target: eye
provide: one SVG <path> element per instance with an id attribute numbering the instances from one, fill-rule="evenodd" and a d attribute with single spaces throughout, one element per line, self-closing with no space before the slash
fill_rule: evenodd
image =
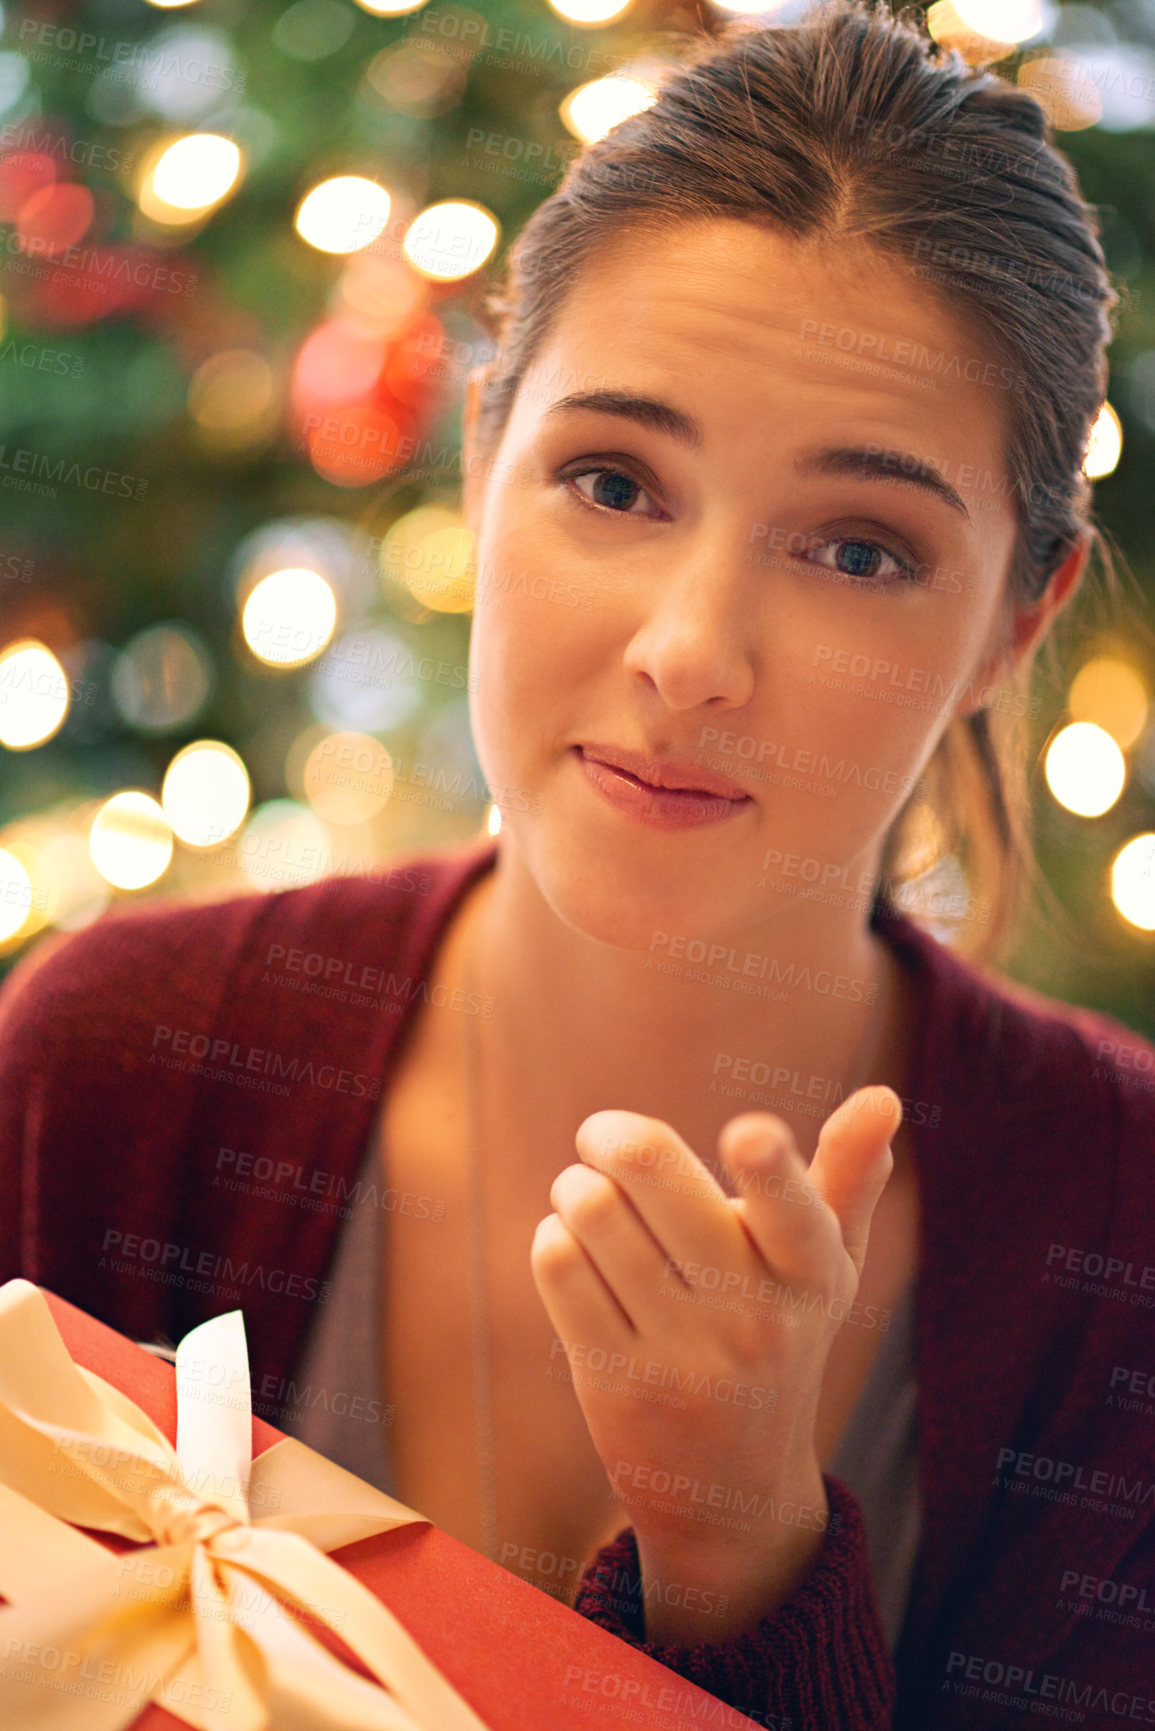
<path id="1" fill-rule="evenodd" d="M 897 582 L 916 581 L 919 567 L 915 562 L 900 555 L 881 543 L 866 536 L 850 534 L 830 537 L 822 541 L 815 541 L 803 556 L 845 580 L 881 587 Z"/>
<path id="2" fill-rule="evenodd" d="M 607 466 L 591 467 L 568 473 L 562 477 L 588 506 L 611 514 L 653 516 L 657 512 L 637 511 L 632 509 L 639 499 L 648 499 L 649 495 L 637 480 L 623 470 Z M 576 484 L 587 479 L 592 483 L 589 491 Z"/>

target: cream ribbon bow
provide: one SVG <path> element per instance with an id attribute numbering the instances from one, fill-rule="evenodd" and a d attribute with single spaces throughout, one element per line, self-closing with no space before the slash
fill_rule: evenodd
<path id="1" fill-rule="evenodd" d="M 122 1731 L 152 1700 L 202 1731 L 486 1731 L 483 1723 L 369 1590 L 322 1553 L 424 1518 L 289 1437 L 252 1460 L 248 1352 L 240 1310 L 217 1316 L 188 1333 L 177 1350 L 177 1449 L 136 1404 L 100 1377 L 73 1363 L 40 1289 L 19 1277 L 0 1287 L 0 1591 L 11 1603 L 0 1610 L 0 1726 L 34 1731 Z M 331 1654 L 285 1606 L 335 1630 L 378 1681 L 364 1679 Z M 74 1527 L 83 1526 L 151 1544 L 136 1551 L 113 1555 Z"/>

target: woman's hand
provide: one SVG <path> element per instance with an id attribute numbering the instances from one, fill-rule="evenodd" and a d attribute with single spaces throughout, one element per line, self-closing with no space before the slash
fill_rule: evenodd
<path id="1" fill-rule="evenodd" d="M 828 1350 L 857 1292 L 874 1208 L 894 1166 L 890 1144 L 901 1120 L 901 1103 L 892 1089 L 875 1085 L 851 1095 L 825 1122 L 808 1168 L 785 1121 L 769 1113 L 743 1113 L 721 1131 L 717 1150 L 737 1194 L 730 1198 L 676 1132 L 661 1120 L 612 1109 L 585 1118 L 575 1137 L 582 1163 L 564 1168 L 550 1191 L 554 1212 L 537 1225 L 530 1262 L 538 1291 L 565 1350 L 584 1417 L 617 1497 L 629 1507 L 645 1581 L 658 1578 L 663 1590 L 646 1601 L 647 1639 L 678 1642 L 717 1641 L 771 1613 L 795 1591 L 822 1542 L 829 1513 L 814 1443 L 816 1414 Z M 723 1620 L 716 1611 L 718 1595 L 729 1600 Z"/>

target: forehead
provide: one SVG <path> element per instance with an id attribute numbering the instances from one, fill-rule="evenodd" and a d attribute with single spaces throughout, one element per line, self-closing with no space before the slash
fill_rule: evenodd
<path id="1" fill-rule="evenodd" d="M 901 264 L 861 240 L 799 241 L 768 227 L 729 218 L 690 223 L 655 233 L 637 229 L 613 236 L 590 259 L 565 299 L 523 384 L 525 407 L 539 413 L 567 392 L 611 385 L 650 389 L 686 409 L 714 436 L 753 435 L 764 452 L 768 438 L 799 443 L 832 430 L 897 442 L 920 457 L 1002 470 L 1012 392 L 1020 382 L 1006 359 Z"/>

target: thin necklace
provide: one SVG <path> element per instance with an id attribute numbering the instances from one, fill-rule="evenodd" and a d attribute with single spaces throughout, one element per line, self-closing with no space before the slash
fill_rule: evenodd
<path id="1" fill-rule="evenodd" d="M 475 999 L 476 974 L 481 938 L 479 929 L 471 937 L 466 958 L 466 1081 L 470 1270 L 476 1445 L 481 1484 L 483 1552 L 491 1561 L 497 1561 L 498 1535 L 494 1430 L 490 1352 L 490 1333 L 485 1278 L 485 1239 L 480 1148 L 480 1067 L 479 1044 L 474 1023 L 481 1013 L 479 997 L 476 1015 L 467 1008 Z M 884 1000 L 877 1015 L 869 1017 L 849 1066 L 851 1076 L 868 1073 L 878 1054 L 889 1007 Z M 855 1081 L 844 1097 L 863 1084 Z"/>
<path id="2" fill-rule="evenodd" d="M 497 1562 L 497 1518 L 494 1428 L 492 1403 L 488 1308 L 485 1285 L 485 1242 L 479 1142 L 480 1097 L 480 1062 L 474 1020 L 468 1007 L 473 1000 L 480 935 L 475 931 L 470 943 L 466 964 L 467 1128 L 469 1179 L 469 1222 L 472 1332 L 477 1455 L 481 1481 L 483 1545 L 486 1557 Z"/>

